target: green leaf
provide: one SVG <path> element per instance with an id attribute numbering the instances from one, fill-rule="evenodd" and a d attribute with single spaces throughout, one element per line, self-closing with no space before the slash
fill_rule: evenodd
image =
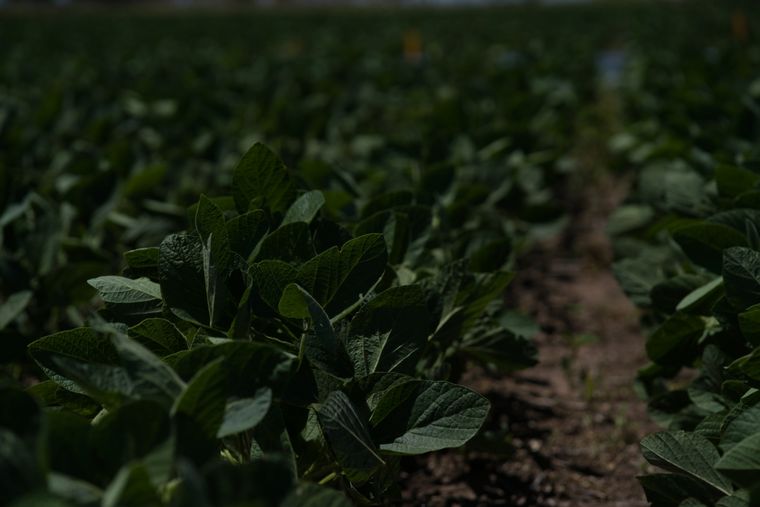
<path id="1" fill-rule="evenodd" d="M 22 291 L 12 294 L 0 307 L 0 331 L 4 329 L 22 313 L 28 305 L 32 298 L 33 294 L 31 291 Z"/>
<path id="2" fill-rule="evenodd" d="M 334 247 L 308 261 L 299 269 L 297 281 L 303 287 L 324 307 L 329 315 L 335 315 L 358 301 L 360 297 L 368 292 L 384 273 L 387 261 L 387 252 L 382 234 L 367 234 L 346 242 L 340 250 Z"/>
<path id="3" fill-rule="evenodd" d="M 742 440 L 729 449 L 720 459 L 715 466 L 718 470 L 741 486 L 746 487 L 750 487 L 756 484 L 760 478 L 760 431 Z"/>
<path id="4" fill-rule="evenodd" d="M 346 377 L 350 375 L 350 370 L 345 359 L 343 347 L 336 334 L 328 317 L 323 309 L 308 292 L 296 284 L 291 284 L 286 287 L 278 306 L 281 315 L 292 318 L 311 318 L 313 325 L 313 333 L 306 333 L 303 339 L 303 346 L 304 354 L 312 365 L 338 377 Z"/>
<path id="5" fill-rule="evenodd" d="M 118 354 L 122 365 L 130 384 L 126 394 L 133 398 L 155 400 L 170 407 L 185 387 L 184 383 L 172 369 L 151 352 L 137 342 L 122 335 L 114 335 L 111 339 Z"/>
<path id="6" fill-rule="evenodd" d="M 224 360 L 220 358 L 203 367 L 190 381 L 182 393 L 177 399 L 172 409 L 172 413 L 176 416 L 184 416 L 194 421 L 206 436 L 210 436 L 215 438 L 224 419 L 227 393 L 227 369 Z"/>
<path id="7" fill-rule="evenodd" d="M 710 441 L 698 435 L 680 431 L 676 432 L 661 432 L 649 435 L 642 440 L 641 445 L 642 453 L 647 460 L 654 465 L 678 474 L 683 474 L 706 483 L 724 494 L 729 495 L 733 492 L 733 487 L 728 479 L 715 470 L 715 466 L 721 456 Z"/>
<path id="8" fill-rule="evenodd" d="M 49 470 L 54 471 L 58 474 L 68 475 L 86 481 L 97 483 L 102 482 L 102 469 L 92 457 L 96 455 L 91 438 L 92 430 L 90 420 L 68 412 L 58 411 L 47 411 L 47 454 Z M 52 476 L 48 478 L 50 489 L 54 492 Z"/>
<path id="9" fill-rule="evenodd" d="M 159 318 L 149 318 L 128 329 L 128 335 L 133 339 L 154 353 L 160 356 L 168 355 L 189 348 L 185 337 L 173 323 L 165 319 Z"/>
<path id="10" fill-rule="evenodd" d="M 284 501 L 280 507 L 353 507 L 351 501 L 342 493 L 333 489 L 306 482 L 300 482 L 296 488 Z"/>
<path id="11" fill-rule="evenodd" d="M 489 242 L 476 250 L 470 255 L 470 261 L 469 265 L 472 272 L 481 273 L 497 271 L 503 268 L 507 262 L 512 251 L 512 240 L 508 238 L 503 238 L 498 240 Z"/>
<path id="12" fill-rule="evenodd" d="M 88 280 L 88 284 L 95 288 L 111 313 L 121 320 L 129 320 L 140 319 L 150 315 L 155 315 L 161 312 L 162 303 L 160 286 L 156 283 L 147 278 L 132 279 L 118 276 L 104 276 Z"/>
<path id="13" fill-rule="evenodd" d="M 709 314 L 712 306 L 724 293 L 723 282 L 723 278 L 719 277 L 692 291 L 681 300 L 676 307 L 676 311 L 704 315 Z"/>
<path id="14" fill-rule="evenodd" d="M 748 342 L 755 346 L 760 346 L 760 305 L 755 305 L 738 315 L 738 320 L 741 333 Z"/>
<path id="15" fill-rule="evenodd" d="M 263 200 L 264 206 L 274 212 L 285 213 L 296 198 L 296 189 L 284 164 L 274 153 L 261 143 L 257 143 L 246 152 L 233 171 L 233 195 L 238 210 L 243 213 L 249 210 L 250 202 L 257 198 Z"/>
<path id="16" fill-rule="evenodd" d="M 688 498 L 680 503 L 678 507 L 708 507 L 708 506 L 701 502 L 697 500 L 692 498 Z"/>
<path id="17" fill-rule="evenodd" d="M 56 383 L 69 390 L 88 395 L 108 406 L 119 403 L 124 399 L 152 399 L 169 406 L 185 385 L 174 372 L 156 356 L 136 342 L 122 335 L 102 335 L 89 328 L 81 328 L 49 336 L 30 344 L 30 353 Z"/>
<path id="18" fill-rule="evenodd" d="M 204 467 L 202 491 L 208 496 L 209 502 L 203 506 L 248 507 L 270 507 L 280 506 L 294 486 L 294 480 L 286 462 L 279 456 L 256 459 L 253 463 L 233 464 L 221 462 L 212 463 Z M 182 506 L 193 505 L 186 497 L 176 504 Z"/>
<path id="19" fill-rule="evenodd" d="M 132 278 L 139 277 L 148 277 L 158 279 L 159 251 L 159 247 L 148 247 L 128 251 L 124 253 L 124 258 L 126 265 L 124 272 L 125 276 Z"/>
<path id="20" fill-rule="evenodd" d="M 380 443 L 379 448 L 384 452 L 396 454 L 419 454 L 463 445 L 477 433 L 485 420 L 490 407 L 488 400 L 479 394 L 462 386 L 443 381 L 418 380 L 403 383 L 384 392 L 372 414 L 370 421 L 374 428 L 373 433 Z"/>
<path id="21" fill-rule="evenodd" d="M 163 504 L 154 486 L 150 479 L 149 472 L 143 464 L 133 463 L 124 466 L 114 478 L 103 493 L 102 507 L 158 507 Z"/>
<path id="22" fill-rule="evenodd" d="M 195 216 L 195 228 L 203 243 L 207 242 L 209 236 L 213 234 L 218 237 L 221 242 L 227 240 L 226 229 L 226 223 L 223 210 L 210 199 L 206 195 L 202 194 L 198 203 Z"/>
<path id="23" fill-rule="evenodd" d="M 659 364 L 670 365 L 687 365 L 695 358 L 697 342 L 704 332 L 704 322 L 700 317 L 676 313 L 669 318 L 647 339 L 646 350 L 651 360 Z"/>
<path id="24" fill-rule="evenodd" d="M 375 196 L 364 206 L 361 212 L 361 218 L 363 219 L 384 210 L 411 204 L 414 199 L 414 195 L 411 191 L 405 190 L 399 190 L 397 191 L 389 192 Z"/>
<path id="25" fill-rule="evenodd" d="M 643 204 L 625 204 L 618 207 L 610 216 L 606 228 L 606 232 L 612 237 L 632 232 L 642 228 L 649 224 L 655 217 L 655 213 L 651 206 Z"/>
<path id="26" fill-rule="evenodd" d="M 725 452 L 730 450 L 737 444 L 746 438 L 756 433 L 760 427 L 760 406 L 754 406 L 746 408 L 737 414 L 736 414 L 728 421 L 723 430 L 719 446 Z"/>
<path id="27" fill-rule="evenodd" d="M 9 501 L 43 487 L 45 481 L 38 464 L 34 449 L 30 449 L 21 438 L 7 429 L 0 427 L 0 486 L 3 500 Z"/>
<path id="28" fill-rule="evenodd" d="M 365 422 L 347 396 L 342 391 L 332 391 L 318 410 L 318 415 L 323 433 L 334 455 L 347 477 L 351 480 L 358 483 L 366 481 L 384 462 L 380 456 L 376 446 L 372 440 Z"/>
<path id="29" fill-rule="evenodd" d="M 417 286 L 412 285 L 392 288 L 382 292 L 361 308 L 350 323 L 349 337 L 346 341 L 346 349 L 353 363 L 355 375 L 366 376 L 377 371 L 387 372 L 398 371 L 412 373 L 430 332 L 431 320 L 426 304 L 425 293 Z"/>
<path id="30" fill-rule="evenodd" d="M 227 221 L 226 225 L 230 248 L 244 259 L 248 259 L 268 230 L 269 226 L 266 214 L 263 210 L 254 210 L 239 215 Z"/>
<path id="31" fill-rule="evenodd" d="M 254 264 L 250 267 L 249 272 L 252 277 L 257 288 L 259 296 L 272 310 L 277 310 L 283 292 L 288 285 L 296 281 L 297 275 L 297 270 L 290 265 L 282 261 L 276 260 L 266 260 Z"/>
<path id="32" fill-rule="evenodd" d="M 276 259 L 288 262 L 302 262 L 312 257 L 314 253 L 309 229 L 309 225 L 303 222 L 294 222 L 281 226 L 263 238 L 259 246 L 258 252 L 254 251 L 253 255 L 257 261 L 272 259 Z"/>
<path id="33" fill-rule="evenodd" d="M 161 405 L 155 402 L 142 400 L 129 402 L 109 411 L 94 421 L 92 426 L 91 437 L 92 446 L 96 453 L 99 465 L 109 477 L 117 473 L 120 467 L 131 461 L 145 458 L 168 440 L 172 431 L 171 424 L 167 410 Z"/>
<path id="34" fill-rule="evenodd" d="M 720 499 L 715 505 L 715 507 L 749 507 L 750 505 L 746 498 L 737 493 L 737 494 L 731 496 L 727 496 Z"/>
<path id="35" fill-rule="evenodd" d="M 732 198 L 736 197 L 750 189 L 754 188 L 760 181 L 760 176 L 752 171 L 731 165 L 722 164 L 715 168 L 715 180 L 717 184 L 719 194 L 723 197 Z"/>
<path id="36" fill-rule="evenodd" d="M 489 332 L 475 333 L 462 343 L 461 351 L 475 359 L 487 364 L 493 364 L 503 372 L 513 371 L 534 366 L 538 361 L 537 357 L 538 352 L 534 343 L 525 337 L 518 336 L 507 330 L 497 326 Z"/>
<path id="37" fill-rule="evenodd" d="M 268 388 L 261 388 L 254 397 L 241 399 L 227 403 L 223 421 L 217 433 L 217 438 L 222 438 L 249 430 L 253 428 L 264 419 L 269 409 L 272 402 L 272 391 Z"/>
<path id="38" fill-rule="evenodd" d="M 728 249 L 723 254 L 723 277 L 725 281 L 726 296 L 733 307 L 739 310 L 748 308 L 760 302 L 760 253 L 748 248 L 737 247 Z"/>
<path id="39" fill-rule="evenodd" d="M 301 222 L 310 223 L 314 218 L 325 203 L 324 195 L 319 190 L 312 190 L 302 195 L 291 205 L 282 221 L 282 225 L 294 222 Z"/>
<path id="40" fill-rule="evenodd" d="M 731 227 L 715 223 L 703 222 L 682 226 L 676 229 L 673 234 L 673 238 L 681 247 L 692 262 L 715 273 L 720 273 L 723 263 L 723 251 L 731 247 L 746 246 L 746 241 L 744 235 Z"/>
<path id="41" fill-rule="evenodd" d="M 213 327 L 224 310 L 223 305 L 229 302 L 229 296 L 225 286 L 225 282 L 232 268 L 232 257 L 223 210 L 202 194 L 198 205 L 195 219 L 196 229 L 202 244 L 202 251 L 203 271 L 207 309 L 209 317 L 208 326 Z"/>
<path id="42" fill-rule="evenodd" d="M 73 504 L 69 503 L 65 500 L 57 497 L 50 493 L 38 492 L 32 494 L 26 495 L 10 505 L 13 507 L 73 507 Z M 4 489 L 4 491 L 12 491 L 9 489 Z M 92 500 L 97 501 L 98 497 Z"/>
<path id="43" fill-rule="evenodd" d="M 228 377 L 230 381 L 229 385 L 234 395 L 241 397 L 252 397 L 260 387 L 270 387 L 276 393 L 285 381 L 291 377 L 294 360 L 292 356 L 273 346 L 254 342 L 231 341 L 213 345 L 201 345 L 187 351 L 183 351 L 164 358 L 167 363 L 173 367 L 183 379 L 191 379 L 196 373 L 207 365 L 221 358 L 225 358 Z"/>
<path id="44" fill-rule="evenodd" d="M 124 259 L 128 267 L 134 269 L 157 268 L 159 261 L 159 248 L 155 247 L 148 247 L 146 248 L 141 248 L 128 251 L 124 253 Z"/>
<path id="45" fill-rule="evenodd" d="M 760 380 L 760 348 L 754 348 L 751 353 L 738 358 L 728 366 L 730 371 L 739 371 L 748 377 L 755 380 Z"/>
<path id="46" fill-rule="evenodd" d="M 186 318 L 199 323 L 205 323 L 209 322 L 208 305 L 206 294 L 202 246 L 197 236 L 185 234 L 175 234 L 167 237 L 160 245 L 159 270 L 161 293 L 167 305 Z"/>
<path id="47" fill-rule="evenodd" d="M 69 501 L 78 506 L 83 505 L 96 505 L 100 504 L 104 492 L 99 488 L 91 483 L 68 475 L 55 472 L 51 472 L 48 476 L 48 488 L 50 492 L 58 497 Z"/>
<path id="48" fill-rule="evenodd" d="M 63 387 L 74 392 L 84 394 L 88 392 L 76 383 L 82 379 L 81 374 L 93 377 L 87 382 L 93 382 L 101 388 L 107 390 L 128 383 L 125 372 L 119 367 L 120 359 L 109 336 L 101 334 L 90 328 L 80 328 L 53 334 L 40 339 L 29 345 L 29 353 L 51 379 Z M 76 379 L 68 377 L 73 373 Z"/>
<path id="49" fill-rule="evenodd" d="M 658 283 L 650 291 L 652 306 L 656 310 L 668 313 L 674 313 L 679 303 L 692 292 L 709 283 L 716 278 L 705 273 L 698 274 L 680 274 L 667 279 Z M 659 262 L 649 263 L 650 268 Z"/>
<path id="50" fill-rule="evenodd" d="M 760 210 L 752 209 L 746 209 L 738 208 L 724 211 L 715 214 L 709 217 L 707 220 L 712 223 L 717 223 L 731 227 L 741 233 L 748 233 L 747 224 L 754 224 L 760 222 Z"/>
<path id="51" fill-rule="evenodd" d="M 42 432 L 44 423 L 44 416 L 40 407 L 34 397 L 20 389 L 10 386 L 0 386 L 0 428 L 4 428 L 10 431 L 23 440 L 28 449 L 34 449 Z"/>
<path id="52" fill-rule="evenodd" d="M 492 273 L 477 273 L 473 275 L 472 280 L 458 296 L 458 305 L 463 307 L 464 322 L 463 327 L 464 330 L 468 329 L 476 320 L 480 318 L 488 305 L 495 299 L 500 296 L 515 276 L 514 273 L 506 271 L 497 271 Z"/>
<path id="53" fill-rule="evenodd" d="M 141 278 L 134 280 L 118 276 L 103 276 L 88 280 L 88 284 L 95 288 L 99 293 L 104 302 L 108 303 L 119 304 L 148 303 L 160 303 L 161 297 L 160 285 L 146 278 Z"/>

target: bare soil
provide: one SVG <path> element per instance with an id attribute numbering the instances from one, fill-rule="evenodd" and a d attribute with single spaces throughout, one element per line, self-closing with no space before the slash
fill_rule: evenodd
<path id="1" fill-rule="evenodd" d="M 637 370 L 646 362 L 638 312 L 622 292 L 610 271 L 611 249 L 604 230 L 608 215 L 625 196 L 626 181 L 602 175 L 594 177 L 593 192 L 582 193 L 577 202 L 568 203 L 572 223 L 558 239 L 538 245 L 524 257 L 507 298 L 509 302 L 535 318 L 542 328 L 536 339 L 541 360 L 537 367 L 505 377 L 475 368 L 462 381 L 490 398 L 493 408 L 485 429 L 495 431 L 507 429 L 511 436 L 512 456 L 474 451 L 455 451 L 425 456 L 408 462 L 403 478 L 403 505 L 440 507 L 447 506 L 493 506 L 634 507 L 647 505 L 636 479 L 645 466 L 638 449 L 639 439 L 656 428 L 647 419 L 645 405 L 632 390 Z"/>

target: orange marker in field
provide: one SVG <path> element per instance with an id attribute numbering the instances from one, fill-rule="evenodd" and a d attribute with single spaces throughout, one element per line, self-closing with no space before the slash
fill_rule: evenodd
<path id="1" fill-rule="evenodd" d="M 749 36 L 749 25 L 748 20 L 745 14 L 742 10 L 735 10 L 731 19 L 732 33 L 735 39 L 739 42 L 744 43 L 748 42 Z"/>
<path id="2" fill-rule="evenodd" d="M 423 58 L 423 49 L 422 38 L 418 30 L 413 29 L 405 31 L 403 38 L 403 55 L 406 62 L 416 64 L 421 62 Z"/>

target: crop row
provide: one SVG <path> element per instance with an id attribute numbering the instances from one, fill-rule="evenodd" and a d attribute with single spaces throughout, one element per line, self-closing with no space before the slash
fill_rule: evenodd
<path id="1" fill-rule="evenodd" d="M 733 30 L 721 38 L 709 39 L 696 55 L 692 47 L 676 46 L 669 51 L 653 51 L 641 62 L 624 95 L 630 122 L 614 142 L 622 160 L 636 171 L 630 199 L 611 217 L 610 232 L 615 238 L 617 261 L 614 268 L 623 288 L 642 310 L 648 333 L 646 351 L 651 363 L 639 372 L 638 388 L 648 402 L 652 418 L 666 429 L 645 437 L 640 445 L 645 459 L 665 472 L 645 474 L 639 478 L 652 506 L 700 506 L 745 507 L 760 502 L 760 413 L 758 406 L 760 303 L 760 178 L 757 143 L 760 132 L 760 85 L 755 70 L 760 62 L 755 40 L 750 40 L 744 15 L 735 14 Z"/>
<path id="2" fill-rule="evenodd" d="M 451 21 L 433 19 L 408 35 L 400 25 L 387 33 L 363 17 L 333 20 L 329 30 L 279 31 L 286 23 L 303 24 L 302 18 L 269 16 L 264 32 L 243 40 L 227 35 L 247 26 L 228 18 L 198 28 L 184 20 L 139 19 L 142 43 L 129 37 L 138 20 L 104 18 L 115 27 L 105 34 L 93 29 L 89 18 L 64 20 L 71 30 L 85 30 L 88 44 L 52 33 L 38 42 L 11 25 L 19 44 L 5 50 L 2 71 L 14 91 L 4 100 L 0 136 L 4 182 L 2 335 L 5 383 L 0 394 L 0 489 L 3 502 L 21 505 L 339 505 L 387 503 L 398 497 L 402 457 L 462 446 L 478 433 L 491 407 L 487 399 L 457 382 L 470 363 L 505 372 L 532 366 L 537 354 L 519 315 L 505 307 L 502 296 L 516 258 L 533 239 L 561 227 L 562 213 L 555 192 L 573 166 L 567 157 L 576 116 L 593 86 L 593 80 L 570 82 L 591 60 L 545 65 L 542 46 L 516 51 L 489 42 L 489 33 L 449 49 L 443 37 Z M 31 74 L 25 62 L 31 55 L 55 68 L 58 81 Z M 421 37 L 425 53 L 412 55 L 402 45 L 408 37 Z M 355 22 L 371 30 L 379 39 L 354 32 Z M 499 25 L 476 18 L 492 31 Z M 266 139 L 276 153 L 253 139 Z M 485 47 L 491 55 L 473 59 Z"/>
<path id="3" fill-rule="evenodd" d="M 760 92 L 753 75 L 760 58 L 745 29 L 713 6 L 621 6 L 388 14 L 333 13 L 321 24 L 300 13 L 257 13 L 255 17 L 104 13 L 29 19 L 18 13 L 0 21 L 0 33 L 12 43 L 0 45 L 0 340 L 0 504 L 90 506 L 337 505 L 390 503 L 400 496 L 399 475 L 403 457 L 467 445 L 490 414 L 488 399 L 458 383 L 472 363 L 503 373 L 531 366 L 537 357 L 522 316 L 504 306 L 503 292 L 532 242 L 564 226 L 563 193 L 584 183 L 588 131 L 597 131 L 599 85 L 623 100 L 625 125 L 611 143 L 618 160 L 637 169 L 635 191 L 610 222 L 616 239 L 617 275 L 655 329 L 646 347 L 653 364 L 640 373 L 640 386 L 656 420 L 672 430 L 646 438 L 642 446 L 649 461 L 674 473 L 641 478 L 653 504 L 747 506 L 759 475 L 757 425 L 760 262 L 757 216 L 760 176 L 755 167 Z M 706 49 L 695 57 L 691 43 L 698 36 Z"/>

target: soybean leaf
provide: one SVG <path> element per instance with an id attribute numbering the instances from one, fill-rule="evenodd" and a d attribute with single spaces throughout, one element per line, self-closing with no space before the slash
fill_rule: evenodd
<path id="1" fill-rule="evenodd" d="M 677 305 L 676 310 L 688 313 L 703 315 L 709 314 L 712 306 L 719 298 L 723 296 L 724 290 L 722 277 L 718 277 L 710 282 L 694 290 L 685 296 Z"/>
<path id="2" fill-rule="evenodd" d="M 8 501 L 43 487 L 45 479 L 39 467 L 36 456 L 36 450 L 25 445 L 24 441 L 17 435 L 5 428 L 0 427 L 0 485 L 3 496 L 1 498 Z"/>
<path id="3" fill-rule="evenodd" d="M 172 409 L 172 414 L 176 421 L 178 452 L 200 463 L 210 458 L 218 447 L 217 434 L 224 418 L 226 404 L 228 380 L 227 370 L 224 359 L 220 358 L 206 365 L 192 378 L 183 392 L 176 400 Z"/>
<path id="4" fill-rule="evenodd" d="M 272 309 L 277 310 L 284 289 L 290 284 L 296 281 L 297 275 L 297 270 L 289 264 L 285 262 L 277 260 L 265 260 L 254 264 L 250 267 L 249 272 L 257 288 L 259 297 Z"/>
<path id="5" fill-rule="evenodd" d="M 482 362 L 492 364 L 499 368 L 503 372 L 512 371 L 529 367 L 537 364 L 537 350 L 535 344 L 529 339 L 515 334 L 501 327 L 496 327 L 489 331 L 476 332 L 462 343 L 462 352 Z"/>
<path id="6" fill-rule="evenodd" d="M 715 465 L 715 468 L 741 486 L 747 487 L 754 486 L 760 477 L 760 432 L 756 432 L 737 443 L 726 452 Z"/>
<path id="7" fill-rule="evenodd" d="M 233 196 L 238 210 L 242 213 L 248 211 L 251 201 L 258 198 L 262 200 L 265 207 L 274 212 L 285 213 L 296 197 L 296 189 L 284 164 L 274 153 L 261 143 L 257 143 L 243 155 L 233 172 Z"/>
<path id="8" fill-rule="evenodd" d="M 159 260 L 159 249 L 156 247 L 147 247 L 128 251 L 124 253 L 124 259 L 128 267 L 134 269 L 138 269 L 157 268 Z"/>
<path id="9" fill-rule="evenodd" d="M 171 425 L 167 410 L 161 405 L 151 401 L 141 400 L 126 403 L 108 412 L 94 422 L 90 437 L 101 467 L 104 467 L 109 474 L 116 474 L 119 468 L 131 461 L 146 457 L 170 437 Z M 118 434 L 118 438 L 113 437 Z"/>
<path id="10" fill-rule="evenodd" d="M 760 305 L 753 305 L 744 312 L 740 313 L 738 317 L 739 326 L 742 334 L 746 340 L 755 346 L 760 346 Z"/>
<path id="11" fill-rule="evenodd" d="M 373 412 L 370 420 L 381 451 L 396 454 L 420 454 L 463 445 L 477 433 L 485 420 L 490 407 L 488 400 L 479 394 L 462 386 L 443 381 L 418 380 L 403 383 L 385 392 Z"/>
<path id="12" fill-rule="evenodd" d="M 263 388 L 258 391 L 254 397 L 241 399 L 229 402 L 226 407 L 223 421 L 217 433 L 217 438 L 222 438 L 249 430 L 254 427 L 263 420 L 268 411 L 272 401 L 272 391 L 268 388 Z"/>
<path id="13" fill-rule="evenodd" d="M 260 387 L 266 386 L 272 388 L 275 394 L 290 377 L 294 361 L 292 356 L 275 347 L 261 343 L 237 341 L 230 341 L 225 343 L 210 345 L 201 345 L 187 351 L 183 351 L 164 358 L 167 363 L 173 367 L 183 379 L 189 380 L 200 370 L 207 365 L 221 358 L 225 358 L 231 393 L 240 397 L 252 397 Z"/>
<path id="14" fill-rule="evenodd" d="M 672 472 L 685 475 L 703 482 L 709 485 L 724 494 L 729 495 L 734 491 L 729 479 L 719 473 L 715 468 L 721 456 L 710 441 L 699 435 L 680 431 L 675 432 L 661 432 L 649 435 L 642 440 L 641 445 L 642 453 L 647 460 L 654 465 Z"/>
<path id="15" fill-rule="evenodd" d="M 730 165 L 722 164 L 715 168 L 715 179 L 720 195 L 726 197 L 735 197 L 756 186 L 760 179 L 760 175 L 750 170 Z"/>
<path id="16" fill-rule="evenodd" d="M 182 393 L 176 400 L 172 409 L 173 414 L 186 416 L 197 422 L 206 435 L 216 435 L 223 420 L 225 411 L 226 401 L 227 375 L 224 360 L 220 358 L 204 366 L 189 382 Z"/>
<path id="17" fill-rule="evenodd" d="M 53 334 L 29 344 L 29 353 L 51 379 L 66 389 L 83 394 L 88 393 L 78 382 L 85 381 L 89 387 L 107 390 L 117 388 L 120 384 L 122 390 L 127 386 L 128 380 L 124 371 L 120 367 L 120 358 L 109 336 L 97 332 L 90 328 L 80 328 Z"/>
<path id="18" fill-rule="evenodd" d="M 746 240 L 743 234 L 728 226 L 716 223 L 703 222 L 692 224 L 679 227 L 673 234 L 673 238 L 681 247 L 692 262 L 715 273 L 720 273 L 723 260 L 723 251 L 731 247 L 740 246 L 746 246 Z"/>
<path id="19" fill-rule="evenodd" d="M 125 276 L 134 277 L 148 277 L 154 279 L 158 279 L 159 247 L 147 247 L 128 251 L 124 253 L 124 259 L 126 266 L 124 272 Z"/>
<path id="20" fill-rule="evenodd" d="M 22 291 L 12 294 L 0 307 L 0 331 L 4 329 L 22 313 L 28 305 L 32 298 L 33 293 L 30 291 Z"/>
<path id="21" fill-rule="evenodd" d="M 167 305 L 182 316 L 199 323 L 205 323 L 209 322 L 208 303 L 206 297 L 203 254 L 201 242 L 195 235 L 181 234 L 175 234 L 167 237 L 160 245 L 159 270 L 161 293 Z"/>
<path id="22" fill-rule="evenodd" d="M 730 450 L 741 441 L 757 432 L 760 427 L 760 406 L 751 406 L 732 416 L 732 418 L 726 424 L 721 437 L 719 446 L 725 452 Z"/>
<path id="23" fill-rule="evenodd" d="M 172 369 L 151 352 L 137 342 L 122 335 L 114 335 L 111 339 L 120 358 L 120 362 L 130 382 L 130 388 L 128 394 L 139 399 L 152 399 L 170 406 L 185 387 L 184 383 Z"/>
<path id="24" fill-rule="evenodd" d="M 345 354 L 342 344 L 338 338 L 327 315 L 323 309 L 306 290 L 296 284 L 291 284 L 286 287 L 278 306 L 281 315 L 292 318 L 311 318 L 313 325 L 313 332 L 307 332 L 303 339 L 303 349 L 306 357 L 312 365 L 338 377 L 345 377 L 350 375 L 350 369 L 345 358 Z"/>
<path id="25" fill-rule="evenodd" d="M 357 301 L 362 294 L 366 294 L 384 273 L 387 261 L 387 252 L 382 234 L 367 234 L 353 239 L 345 243 L 341 249 L 334 247 L 309 260 L 299 269 L 297 281 L 303 287 L 324 307 L 329 315 L 335 315 Z"/>
<path id="26" fill-rule="evenodd" d="M 230 248 L 244 259 L 248 259 L 267 231 L 269 226 L 266 214 L 263 210 L 252 210 L 241 214 L 227 221 L 226 226 L 228 238 L 229 238 Z"/>
<path id="27" fill-rule="evenodd" d="M 676 313 L 669 318 L 647 339 L 646 350 L 651 360 L 659 364 L 678 365 L 689 364 L 694 358 L 696 353 L 695 346 L 704 331 L 704 321 L 699 317 Z"/>
<path id="28" fill-rule="evenodd" d="M 312 190 L 300 196 L 290 207 L 287 211 L 283 219 L 282 225 L 294 222 L 301 222 L 310 223 L 314 218 L 325 203 L 324 195 L 319 190 Z"/>
<path id="29" fill-rule="evenodd" d="M 128 329 L 128 335 L 156 354 L 162 356 L 168 355 L 189 348 L 185 337 L 173 323 L 163 318 L 149 318 Z"/>
<path id="30" fill-rule="evenodd" d="M 425 293 L 417 286 L 411 285 L 387 289 L 379 294 L 357 312 L 350 325 L 349 336 L 346 341 L 346 349 L 352 361 L 355 375 L 366 376 L 377 371 L 388 372 L 397 371 L 411 373 L 430 333 L 431 320 L 426 305 Z"/>
<path id="31" fill-rule="evenodd" d="M 336 459 L 349 479 L 358 483 L 364 482 L 380 467 L 385 465 L 370 435 L 366 424 L 346 394 L 340 391 L 332 391 L 318 410 L 318 417 L 325 437 Z"/>
<path id="32" fill-rule="evenodd" d="M 204 467 L 202 493 L 206 494 L 210 500 L 206 506 L 280 506 L 286 497 L 292 490 L 294 481 L 292 473 L 284 459 L 278 456 L 260 458 L 250 463 L 242 464 L 232 464 L 223 462 L 213 463 Z M 188 505 L 188 499 L 184 498 L 182 502 L 176 505 Z"/>
<path id="33" fill-rule="evenodd" d="M 738 310 L 742 310 L 754 305 L 760 303 L 760 253 L 748 248 L 737 247 L 728 249 L 723 253 L 723 275 L 727 297 L 732 306 Z"/>
<path id="34" fill-rule="evenodd" d="M 160 313 L 162 304 L 160 286 L 156 283 L 147 278 L 132 279 L 118 276 L 104 276 L 88 280 L 88 284 L 95 288 L 105 303 L 107 309 L 119 318 L 130 320 L 158 314 Z"/>
<path id="35" fill-rule="evenodd" d="M 343 494 L 335 490 L 312 483 L 305 482 L 301 482 L 282 503 L 280 507 L 351 507 L 353 503 Z"/>
<path id="36" fill-rule="evenodd" d="M 88 284 L 95 288 L 99 293 L 105 303 L 121 304 L 148 303 L 160 304 L 161 296 L 160 285 L 146 278 L 140 278 L 136 280 L 118 276 L 103 276 L 88 280 Z"/>
<path id="37" fill-rule="evenodd" d="M 302 262 L 312 257 L 314 253 L 309 229 L 309 225 L 303 222 L 293 222 L 281 226 L 264 237 L 261 241 L 259 245 L 258 251 L 253 251 L 253 255 L 257 261 L 272 259 L 277 259 L 288 262 Z"/>
<path id="38" fill-rule="evenodd" d="M 121 468 L 104 492 L 102 502 L 102 507 L 159 507 L 162 503 L 155 487 L 152 482 L 147 468 L 142 463 L 130 463 Z"/>

